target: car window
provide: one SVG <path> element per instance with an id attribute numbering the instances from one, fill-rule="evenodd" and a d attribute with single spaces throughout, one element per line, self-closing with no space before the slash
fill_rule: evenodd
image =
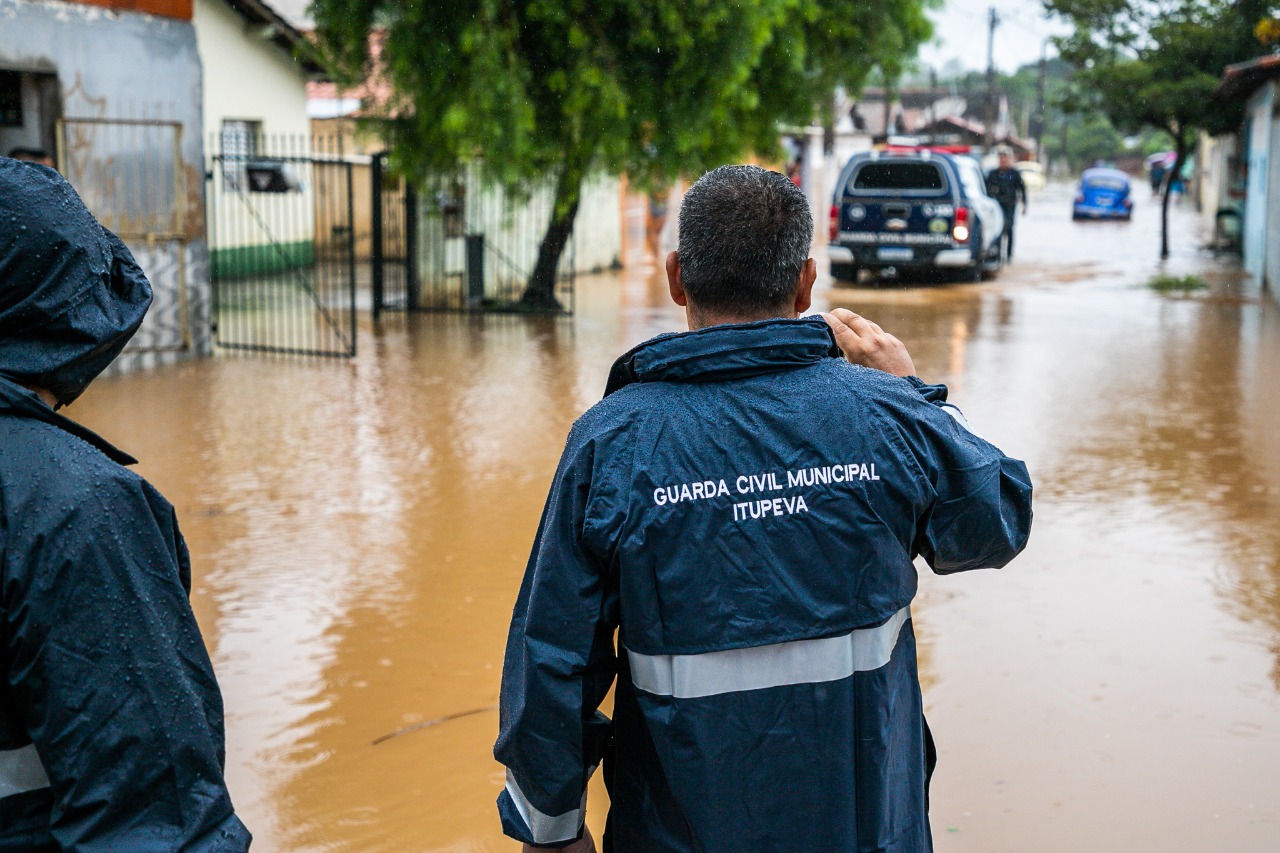
<path id="1" fill-rule="evenodd" d="M 956 164 L 966 195 L 972 198 L 986 195 L 984 180 L 978 166 L 970 161 L 958 160 Z"/>
<path id="2" fill-rule="evenodd" d="M 926 192 L 940 191 L 946 188 L 945 177 L 937 164 L 926 162 L 873 162 L 863 163 L 855 173 L 851 183 L 853 191 Z"/>
<path id="3" fill-rule="evenodd" d="M 1128 188 L 1128 182 L 1119 178 L 1109 177 L 1092 177 L 1085 179 L 1085 185 L 1092 188 L 1114 190 L 1123 190 Z"/>

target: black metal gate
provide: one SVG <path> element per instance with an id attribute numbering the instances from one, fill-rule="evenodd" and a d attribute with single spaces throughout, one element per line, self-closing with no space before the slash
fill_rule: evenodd
<path id="1" fill-rule="evenodd" d="M 224 132 L 213 149 L 207 196 L 214 339 L 218 347 L 263 352 L 348 357 L 356 354 L 356 302 L 357 282 L 354 171 L 360 165 L 346 158 L 315 153 L 308 141 Z"/>
<path id="2" fill-rule="evenodd" d="M 387 169 L 387 153 L 375 154 L 371 161 L 371 228 L 370 281 L 373 319 L 378 319 L 383 310 L 414 310 L 420 307 L 417 261 L 417 196 L 411 185 Z"/>

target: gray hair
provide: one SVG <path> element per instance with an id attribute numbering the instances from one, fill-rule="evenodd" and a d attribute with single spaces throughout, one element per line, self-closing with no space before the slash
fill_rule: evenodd
<path id="1" fill-rule="evenodd" d="M 682 285 L 691 302 L 701 308 L 733 314 L 749 314 L 780 307 L 793 298 L 812 241 L 813 221 L 806 196 L 792 181 L 780 173 L 749 165 L 726 165 L 704 174 L 688 191 L 680 208 L 678 246 Z"/>

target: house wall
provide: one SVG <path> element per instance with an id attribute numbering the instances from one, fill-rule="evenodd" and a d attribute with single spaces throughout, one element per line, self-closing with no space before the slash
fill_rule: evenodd
<path id="1" fill-rule="evenodd" d="M 1265 255 L 1262 265 L 1263 283 L 1273 298 L 1280 302 L 1280 82 L 1272 82 L 1268 86 L 1271 92 L 1269 115 L 1267 119 L 1270 155 L 1268 159 L 1266 196 L 1265 201 L 1268 212 L 1264 239 Z"/>
<path id="2" fill-rule="evenodd" d="M 1203 234 L 1214 234 L 1218 211 L 1224 209 L 1238 209 L 1240 203 L 1229 195 L 1231 176 L 1229 169 L 1230 158 L 1236 155 L 1239 142 L 1234 134 L 1213 137 L 1203 133 L 1200 138 L 1196 155 L 1199 183 L 1197 196 L 1199 200 L 1199 210 Z"/>
<path id="3" fill-rule="evenodd" d="M 264 135 L 280 134 L 306 138 L 310 133 L 310 121 L 307 114 L 306 73 L 280 46 L 257 35 L 253 26 L 221 0 L 195 0 L 193 20 L 199 52 L 204 67 L 204 132 L 207 139 L 218 136 L 224 119 L 260 121 Z"/>
<path id="4" fill-rule="evenodd" d="M 1244 266 L 1256 284 L 1263 285 L 1266 263 L 1270 180 L 1273 129 L 1272 110 L 1274 99 L 1273 86 L 1269 84 L 1261 87 L 1252 95 L 1247 104 L 1245 124 L 1247 168 L 1248 169 L 1245 206 L 1243 220 L 1243 246 Z"/>
<path id="5" fill-rule="evenodd" d="M 204 172 L 201 114 L 201 72 L 194 31 L 189 21 L 55 0 L 0 0 L 0 68 L 44 75 L 57 96 L 42 99 L 43 109 L 60 110 L 63 123 L 58 164 L 95 216 L 122 235 L 152 282 L 155 297 L 146 321 L 114 369 L 127 369 L 209 352 L 209 298 L 203 198 Z M 37 122 L 59 118 L 41 115 Z"/>
<path id="6" fill-rule="evenodd" d="M 257 29 L 222 0 L 195 0 L 193 21 L 204 72 L 203 130 L 211 158 L 222 153 L 224 121 L 254 122 L 261 135 L 257 154 L 266 157 L 306 157 L 311 153 L 305 72 L 281 46 L 260 36 Z M 222 182 L 210 195 L 211 257 L 215 276 L 240 276 L 276 272 L 288 267 L 308 265 L 315 259 L 316 210 L 315 177 L 309 164 L 298 162 L 284 166 L 299 188 L 285 193 L 264 193 L 232 189 L 237 171 L 243 184 L 244 162 L 227 161 L 211 163 L 215 181 Z M 234 174 L 224 178 L 223 168 Z"/>

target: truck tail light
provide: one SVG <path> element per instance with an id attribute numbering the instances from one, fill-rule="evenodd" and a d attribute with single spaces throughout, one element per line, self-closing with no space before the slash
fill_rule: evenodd
<path id="1" fill-rule="evenodd" d="M 830 209 L 829 236 L 829 241 L 833 243 L 836 239 L 839 231 L 840 206 L 833 204 Z"/>
<path id="2" fill-rule="evenodd" d="M 953 239 L 958 242 L 964 242 L 968 240 L 970 235 L 969 221 L 970 215 L 970 210 L 966 207 L 958 207 L 956 210 L 952 235 Z"/>

